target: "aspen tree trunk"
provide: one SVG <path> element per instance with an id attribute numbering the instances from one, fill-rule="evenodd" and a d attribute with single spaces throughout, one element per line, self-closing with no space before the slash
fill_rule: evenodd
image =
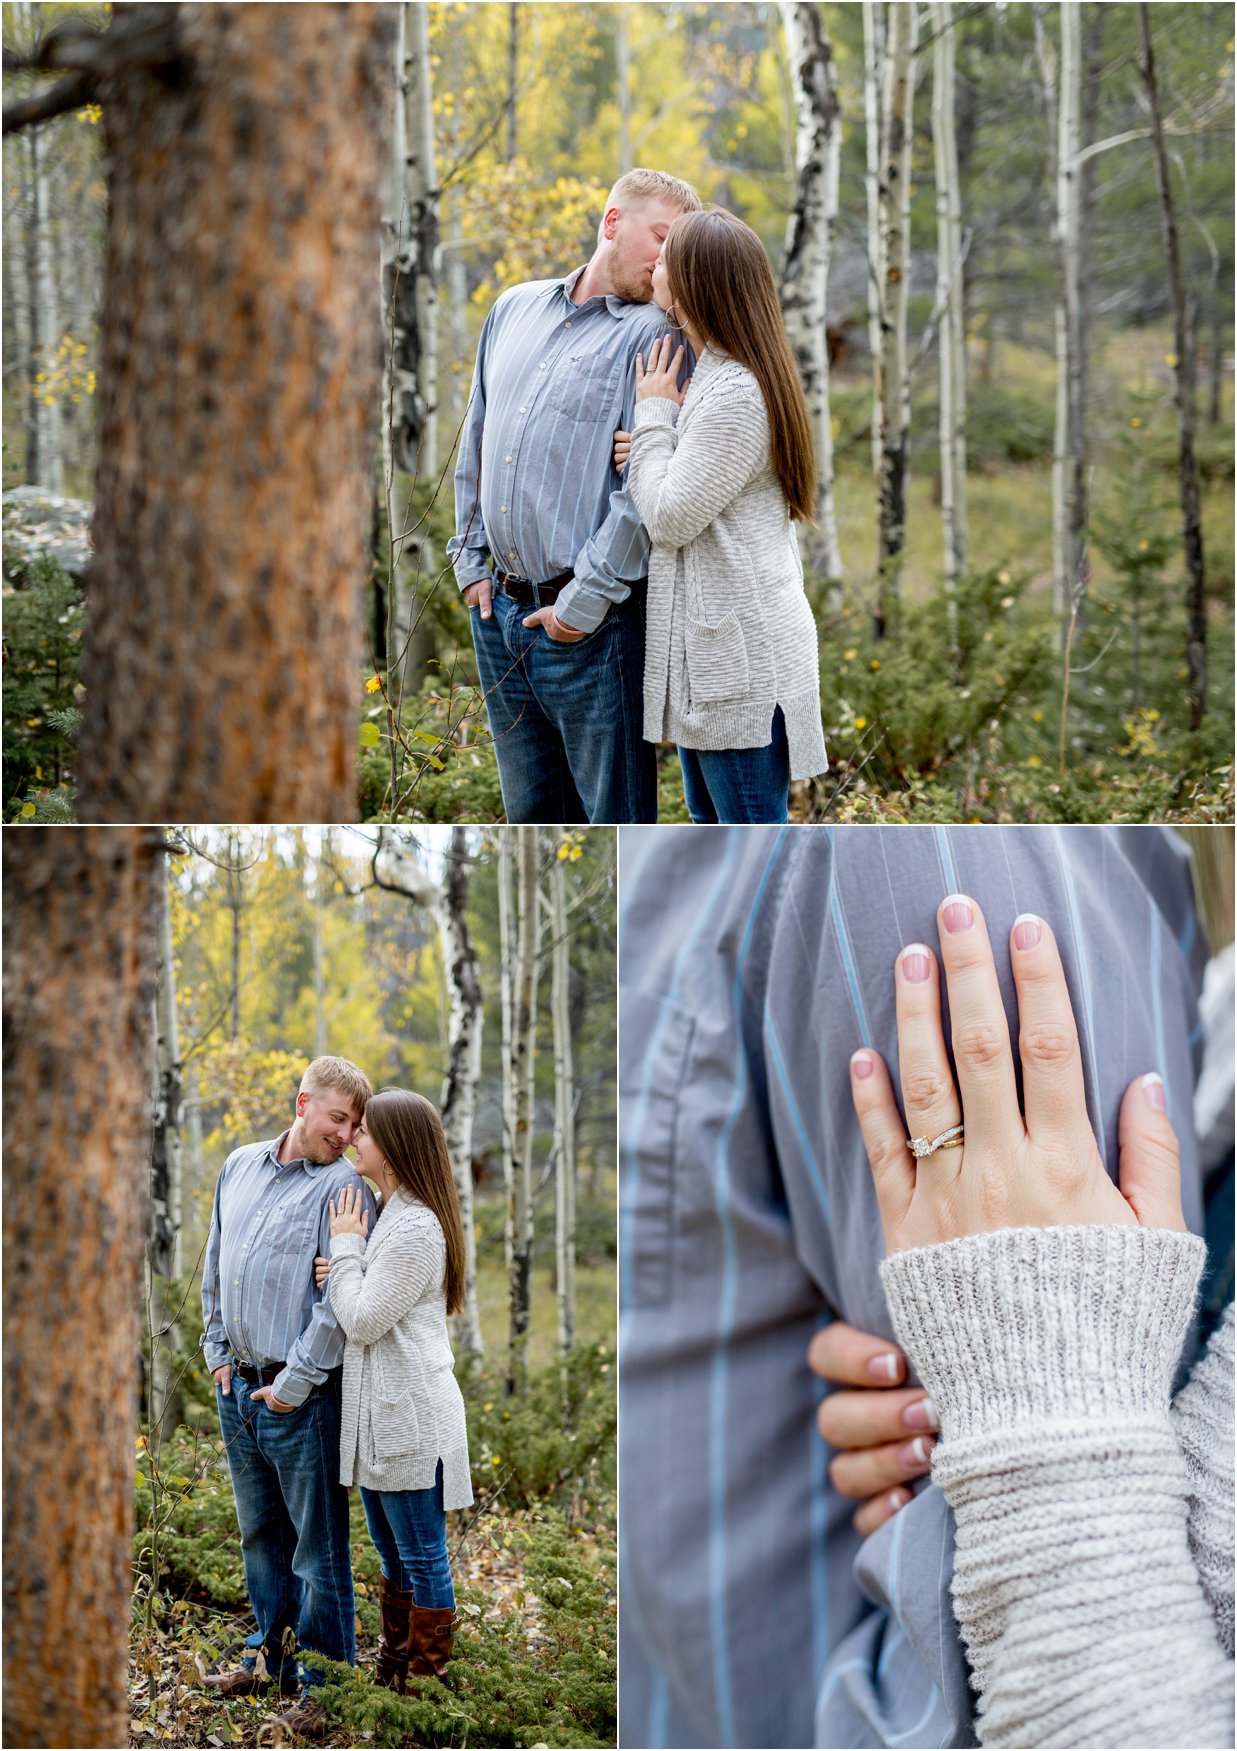
<path id="1" fill-rule="evenodd" d="M 476 1240 L 472 1177 L 473 1129 L 481 1067 L 483 1012 L 479 967 L 467 922 L 469 864 L 466 828 L 453 826 L 445 880 L 441 924 L 445 960 L 450 972 L 451 1001 L 448 1028 L 448 1064 L 442 1095 L 442 1115 L 460 1203 L 465 1242 L 465 1305 L 457 1321 L 458 1344 L 467 1354 L 484 1354 L 476 1282 Z"/>
<path id="2" fill-rule="evenodd" d="M 479 965 L 467 923 L 469 860 L 466 828 L 454 826 L 442 884 L 436 884 L 413 853 L 384 830 L 379 830 L 382 860 L 398 890 L 430 912 L 439 935 L 440 956 L 448 987 L 447 1064 L 440 1099 L 440 1111 L 459 1202 L 465 1242 L 465 1307 L 457 1318 L 456 1335 L 462 1349 L 479 1356 L 483 1351 L 476 1281 L 476 1242 L 472 1174 L 473 1130 L 481 1066 L 483 1010 Z"/>
<path id="3" fill-rule="evenodd" d="M 508 829 L 516 834 L 516 939 L 512 1002 L 510 1050 L 507 1062 L 511 1120 L 507 1145 L 509 1288 L 509 1334 L 507 1392 L 512 1395 L 522 1389 L 527 1377 L 527 1345 L 532 1257 L 532 1166 L 534 1073 L 540 921 L 537 870 L 538 852 L 537 829 L 529 825 Z"/>
<path id="4" fill-rule="evenodd" d="M 620 1 L 616 8 L 616 43 L 619 126 L 619 174 L 624 174 L 633 167 L 630 138 L 631 88 L 628 6 Z"/>
<path id="5" fill-rule="evenodd" d="M 1179 429 L 1179 455 L 1178 474 L 1187 577 L 1186 624 L 1190 727 L 1199 728 L 1207 704 L 1207 674 L 1205 581 L 1198 470 L 1195 449 L 1195 377 L 1194 342 L 1177 229 L 1176 214 L 1164 137 L 1161 103 L 1146 0 L 1140 0 L 1139 17 L 1143 62 L 1142 72 L 1148 96 L 1162 224 L 1174 312 L 1175 392 Z"/>
<path id="6" fill-rule="evenodd" d="M 882 314 L 884 278 L 883 237 L 880 215 L 880 168 L 883 131 L 882 104 L 884 77 L 884 7 L 879 0 L 863 0 L 864 54 L 865 183 L 867 219 L 867 254 L 868 330 L 873 389 L 873 399 L 870 429 L 873 480 L 879 484 L 882 464 L 880 366 L 883 344 Z"/>
<path id="7" fill-rule="evenodd" d="M 950 0 L 931 6 L 933 34 L 933 87 L 932 120 L 936 185 L 938 275 L 937 280 L 939 383 L 939 440 L 946 585 L 951 595 L 951 619 L 957 616 L 952 594 L 967 565 L 965 416 L 966 412 L 966 352 L 964 287 L 962 278 L 961 199 L 956 140 L 954 18 Z"/>
<path id="8" fill-rule="evenodd" d="M 1098 158 L 1086 150 L 1096 142 L 1100 110 L 1105 6 L 1093 3 L 1083 11 L 1081 39 L 1081 87 L 1080 146 L 1084 160 L 1079 168 L 1077 195 L 1079 251 L 1078 277 L 1077 366 L 1078 400 L 1076 409 L 1075 462 L 1071 507 L 1071 534 L 1076 552 L 1085 552 L 1089 519 L 1091 457 L 1089 427 L 1091 314 L 1094 304 L 1095 276 L 1095 204 Z"/>
<path id="9" fill-rule="evenodd" d="M 574 1346 L 576 1328 L 575 1251 L 576 1162 L 575 1157 L 575 1089 L 570 1002 L 570 966 L 565 861 L 556 855 L 550 863 L 550 909 L 552 940 L 552 1006 L 555 1083 L 554 1155 L 556 1178 L 556 1268 L 559 1355 L 565 1359 Z M 564 843 L 566 828 L 558 827 L 559 843 Z"/>
<path id="10" fill-rule="evenodd" d="M 147 1228 L 155 943 L 162 851 L 156 828 L 8 830 L 2 837 L 7 931 L 4 959 L 5 1196 L 3 1213 L 5 1409 L 3 1571 L 5 1658 L 2 1741 L 9 1746 L 119 1746 L 128 1735 L 126 1676 L 132 1571 L 134 1435 L 137 1427 L 143 1254 Z"/>
<path id="11" fill-rule="evenodd" d="M 880 220 L 883 259 L 880 376 L 881 467 L 879 500 L 878 587 L 875 630 L 878 637 L 884 634 L 901 598 L 901 564 L 905 541 L 906 497 L 908 466 L 909 396 L 906 341 L 909 262 L 909 193 L 918 8 L 915 4 L 893 4 L 887 16 L 888 45 L 882 106 L 885 125 L 880 164 Z"/>
<path id="12" fill-rule="evenodd" d="M 240 997 L 241 924 L 243 912 L 243 872 L 240 866 L 242 847 L 238 832 L 229 829 L 226 841 L 226 902 L 231 918 L 230 945 L 229 1037 L 233 1042 L 239 1039 L 241 1030 Z"/>
<path id="13" fill-rule="evenodd" d="M 788 225 L 780 294 L 783 317 L 802 381 L 815 442 L 817 462 L 816 529 L 804 531 L 809 562 L 836 584 L 843 578 L 833 492 L 834 471 L 827 331 L 827 280 L 837 213 L 841 129 L 832 46 L 823 31 L 820 7 L 805 0 L 785 0 L 781 9 L 795 95 L 797 122 L 795 154 L 797 193 Z"/>
<path id="14" fill-rule="evenodd" d="M 391 6 L 363 3 L 344 6 L 133 5 L 117 9 L 112 31 L 162 28 L 170 42 L 160 67 L 111 73 L 102 92 L 110 190 L 99 381 L 100 463 L 97 480 L 91 606 L 82 663 L 86 694 L 79 811 L 87 820 L 340 821 L 354 818 L 356 729 L 373 463 L 373 418 L 381 377 L 381 316 L 375 279 L 380 187 L 389 141 Z"/>
<path id="15" fill-rule="evenodd" d="M 516 954 L 516 928 L 514 870 L 514 838 L 510 831 L 498 834 L 498 863 L 497 870 L 500 936 L 501 1041 L 503 1073 L 502 1097 L 504 1194 L 508 1204 L 513 1196 L 511 1166 L 514 1159 L 513 1142 L 515 1131 L 514 1095 L 515 1085 L 510 1073 L 513 1022 Z M 509 1223 L 504 1224 L 504 1260 L 506 1273 L 509 1281 L 513 1266 L 512 1230 Z"/>
<path id="16" fill-rule="evenodd" d="M 183 1401 L 176 1375 L 179 1337 L 175 1280 L 181 1272 L 182 1182 L 181 1125 L 183 1098 L 172 929 L 170 861 L 165 855 L 159 905 L 156 983 L 154 1006 L 155 1047 L 151 1174 L 152 1225 L 147 1249 L 148 1305 L 151 1327 L 149 1361 L 149 1406 L 152 1448 L 173 1433 L 183 1418 Z"/>
<path id="17" fill-rule="evenodd" d="M 1079 154 L 1081 138 L 1081 29 L 1079 0 L 1061 0 L 1061 48 L 1058 71 L 1040 7 L 1034 9 L 1035 30 L 1052 147 L 1056 205 L 1054 233 L 1058 262 L 1058 279 L 1055 328 L 1057 370 L 1052 495 L 1053 598 L 1056 611 L 1065 621 L 1072 612 L 1085 570 L 1075 498 L 1083 473 L 1077 446 L 1082 399 L 1080 346 L 1081 264 L 1079 229 Z"/>
<path id="18" fill-rule="evenodd" d="M 407 30 L 405 79 L 408 221 L 406 236 L 408 259 L 405 272 L 412 289 L 416 346 L 415 373 L 415 424 L 405 421 L 405 449 L 411 460 L 401 465 L 423 477 L 438 478 L 438 289 L 440 272 L 439 207 L 428 16 L 428 5 L 418 1 L 405 7 Z"/>
<path id="19" fill-rule="evenodd" d="M 314 1057 L 325 1056 L 328 1050 L 328 1030 L 326 1008 L 325 960 L 323 934 L 323 919 L 324 897 L 322 891 L 323 877 L 320 866 L 315 876 L 315 890 L 311 897 L 311 918 L 315 1031 Z"/>

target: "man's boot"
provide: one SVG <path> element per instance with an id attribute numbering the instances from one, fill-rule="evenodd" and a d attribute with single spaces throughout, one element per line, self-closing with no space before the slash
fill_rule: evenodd
<path id="1" fill-rule="evenodd" d="M 206 1675 L 202 1681 L 204 1687 L 222 1698 L 229 1699 L 241 1696 L 259 1696 L 265 1694 L 269 1687 L 268 1679 L 258 1677 L 253 1665 L 242 1665 L 241 1667 Z M 295 1665 L 293 1663 L 286 1678 L 280 1677 L 279 1694 L 286 1696 L 296 1696 L 298 1688 Z"/>
<path id="2" fill-rule="evenodd" d="M 302 1691 L 301 1699 L 295 1706 L 273 1718 L 288 1734 L 312 1742 L 326 1738 L 332 1726 L 331 1718 L 324 1707 L 314 1699 L 312 1689 Z"/>
<path id="3" fill-rule="evenodd" d="M 432 1676 L 443 1679 L 451 1652 L 456 1619 L 454 1608 L 433 1609 L 414 1606 L 412 1610 L 408 1650 L 410 1656 L 408 1669 L 409 1677 Z"/>
<path id="4" fill-rule="evenodd" d="M 380 1600 L 382 1627 L 377 1646 L 377 1656 L 374 1672 L 374 1683 L 404 1692 L 409 1662 L 410 1615 L 413 1608 L 413 1593 L 396 1587 L 384 1574 L 381 1581 Z"/>

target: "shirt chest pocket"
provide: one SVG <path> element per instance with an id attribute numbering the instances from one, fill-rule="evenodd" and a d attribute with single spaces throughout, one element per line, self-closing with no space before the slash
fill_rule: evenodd
<path id="1" fill-rule="evenodd" d="M 268 1210 L 258 1225 L 259 1244 L 281 1259 L 299 1256 L 311 1263 L 318 1250 L 320 1212 L 316 1205 L 312 1206 L 275 1202 Z"/>
<path id="2" fill-rule="evenodd" d="M 617 400 L 623 373 L 622 362 L 592 353 L 579 352 L 562 358 L 557 362 L 549 389 L 548 404 L 553 411 L 576 424 L 595 424 L 618 416 Z"/>

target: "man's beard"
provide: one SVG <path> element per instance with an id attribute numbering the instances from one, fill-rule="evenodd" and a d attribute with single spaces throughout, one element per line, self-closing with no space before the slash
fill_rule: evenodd
<path id="1" fill-rule="evenodd" d="M 614 277 L 614 295 L 626 302 L 644 304 L 652 301 L 653 295 L 651 279 L 645 277 L 642 273 L 639 278 L 630 279 Z"/>
<path id="2" fill-rule="evenodd" d="M 344 1153 L 344 1149 L 331 1146 L 321 1136 L 311 1139 L 306 1139 L 303 1148 L 305 1158 L 317 1165 L 329 1165 L 340 1159 Z"/>

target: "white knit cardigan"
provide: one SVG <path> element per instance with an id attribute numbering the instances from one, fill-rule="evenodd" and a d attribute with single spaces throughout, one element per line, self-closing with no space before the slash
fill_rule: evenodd
<path id="1" fill-rule="evenodd" d="M 828 766 L 821 719 L 818 633 L 805 592 L 797 539 L 772 459 L 768 415 L 759 382 L 747 368 L 709 346 L 701 353 L 681 408 L 664 396 L 637 402 L 629 464 L 631 496 L 650 538 L 644 698 L 644 739 L 708 751 L 768 746 L 776 706 L 785 714 L 792 779 L 811 777 Z"/>
<path id="2" fill-rule="evenodd" d="M 1233 1745 L 1233 1310 L 1170 1409 L 1170 1391 L 1206 1249 L 1196 1236 L 1123 1225 L 1008 1230 L 895 1253 L 881 1267 L 894 1327 L 941 1419 L 931 1472 L 954 1512 L 957 1538 L 952 1596 L 978 1700 L 977 1731 L 984 1747 L 1212 1747 Z"/>
<path id="3" fill-rule="evenodd" d="M 387 1201 L 368 1239 L 350 1233 L 331 1237 L 329 1291 L 332 1309 L 347 1338 L 343 1359 L 340 1481 L 381 1491 L 418 1490 L 433 1487 L 439 1458 L 443 1465 L 444 1508 L 460 1508 L 472 1502 L 464 1401 L 454 1376 L 444 1293 L 445 1241 L 434 1212 L 397 1190 Z"/>

